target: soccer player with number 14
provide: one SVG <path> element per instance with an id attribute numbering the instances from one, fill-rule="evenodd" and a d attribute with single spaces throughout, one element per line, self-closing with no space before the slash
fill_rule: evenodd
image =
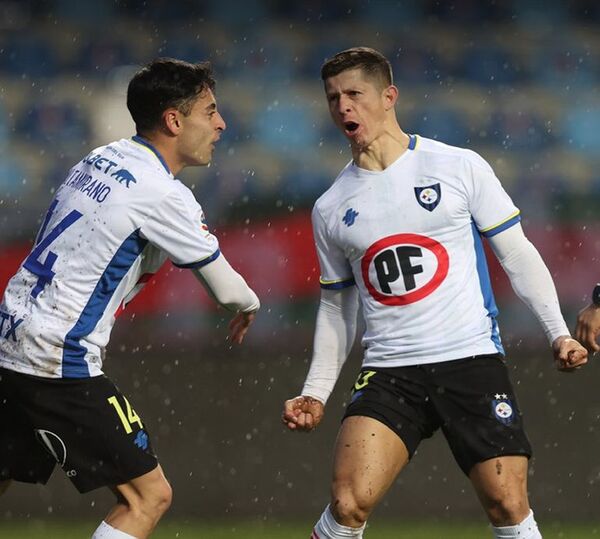
<path id="1" fill-rule="evenodd" d="M 218 240 L 208 229 L 202 209 L 191 191 L 174 177 L 183 167 L 209 165 L 215 145 L 225 127 L 213 94 L 215 84 L 209 63 L 192 64 L 172 59 L 157 59 L 141 69 L 130 81 L 126 102 L 136 125 L 137 135 L 96 149 L 71 169 L 50 206 L 32 250 L 8 285 L 0 306 L 2 328 L 0 340 L 0 493 L 6 490 L 11 480 L 46 483 L 57 461 L 81 493 L 106 486 L 114 492 L 118 500 L 93 535 L 93 539 L 147 538 L 171 502 L 171 490 L 150 444 L 148 431 L 128 400 L 101 371 L 107 343 L 116 317 L 168 258 L 178 267 L 191 269 L 217 302 L 235 314 L 230 325 L 231 340 L 241 343 L 259 307 L 258 298 L 220 252 Z"/>

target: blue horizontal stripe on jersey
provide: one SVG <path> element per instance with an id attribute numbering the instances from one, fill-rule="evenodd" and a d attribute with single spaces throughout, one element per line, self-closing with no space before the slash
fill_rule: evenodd
<path id="1" fill-rule="evenodd" d="M 146 147 L 154 153 L 157 157 L 169 175 L 171 172 L 166 162 L 159 151 L 148 141 L 139 135 L 136 135 L 132 137 L 134 141 Z"/>
<path id="2" fill-rule="evenodd" d="M 339 281 L 331 283 L 320 283 L 321 288 L 324 289 L 334 290 L 343 289 L 355 285 L 355 279 L 351 277 L 351 279 L 343 281 Z"/>
<path id="3" fill-rule="evenodd" d="M 481 236 L 474 222 L 471 222 L 476 256 L 476 261 L 478 276 L 479 276 L 480 286 L 484 301 L 484 306 L 487 311 L 488 316 L 491 320 L 491 333 L 490 337 L 496 348 L 500 354 L 505 355 L 505 353 L 500 338 L 498 325 L 496 319 L 498 311 L 494 296 Z"/>
<path id="4" fill-rule="evenodd" d="M 481 233 L 486 238 L 492 237 L 497 234 L 513 226 L 522 220 L 520 214 L 517 215 L 494 228 Z"/>
<path id="5" fill-rule="evenodd" d="M 202 260 L 195 262 L 187 264 L 177 264 L 173 262 L 174 265 L 179 268 L 191 269 L 195 269 L 200 268 L 204 266 L 218 258 L 221 253 L 219 248 L 213 254 L 206 258 Z"/>
<path id="6" fill-rule="evenodd" d="M 135 261 L 142 252 L 148 242 L 140 237 L 138 228 L 123 243 L 116 252 L 103 273 L 75 325 L 65 337 L 63 356 L 62 374 L 64 378 L 84 378 L 89 376 L 89 369 L 84 357 L 88 350 L 79 341 L 92 332 L 103 315 L 108 304 L 116 289 Z"/>

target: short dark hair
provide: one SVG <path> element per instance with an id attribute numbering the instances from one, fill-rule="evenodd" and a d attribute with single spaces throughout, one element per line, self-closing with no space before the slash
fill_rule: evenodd
<path id="1" fill-rule="evenodd" d="M 160 123 L 162 113 L 167 109 L 173 107 L 180 111 L 185 115 L 189 113 L 199 95 L 206 89 L 214 90 L 215 83 L 210 62 L 191 63 L 171 58 L 157 58 L 140 69 L 129 82 L 127 94 L 127 106 L 136 125 L 138 133 L 154 130 Z"/>
<path id="2" fill-rule="evenodd" d="M 382 85 L 386 87 L 393 84 L 393 77 L 391 65 L 385 56 L 377 50 L 367 47 L 355 47 L 340 52 L 325 61 L 321 69 L 321 77 L 324 82 L 329 78 L 337 75 L 344 71 L 352 69 L 360 69 L 367 77 L 377 79 Z"/>

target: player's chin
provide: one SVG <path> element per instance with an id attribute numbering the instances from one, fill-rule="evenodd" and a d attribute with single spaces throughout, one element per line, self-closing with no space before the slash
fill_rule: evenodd
<path id="1" fill-rule="evenodd" d="M 370 143 L 365 137 L 359 136 L 346 136 L 349 141 L 351 146 L 358 149 L 363 149 L 368 147 Z"/>
<path id="2" fill-rule="evenodd" d="M 211 149 L 200 152 L 196 152 L 194 155 L 194 165 L 199 166 L 205 166 L 211 164 L 214 147 L 211 148 Z"/>

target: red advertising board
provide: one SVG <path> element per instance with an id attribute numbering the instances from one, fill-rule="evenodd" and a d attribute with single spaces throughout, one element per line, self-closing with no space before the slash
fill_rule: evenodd
<path id="1" fill-rule="evenodd" d="M 221 249 L 233 267 L 239 271 L 260 296 L 263 303 L 276 302 L 291 302 L 296 299 L 319 295 L 319 272 L 308 211 L 240 227 L 232 226 L 214 230 L 219 239 Z M 527 235 L 540 251 L 554 278 L 562 301 L 574 305 L 584 304 L 594 283 L 600 280 L 600 224 L 592 227 L 574 225 L 570 226 L 526 226 Z M 185 311 L 210 306 L 211 302 L 190 271 L 179 269 L 168 263 L 148 282 L 145 288 L 127 308 L 127 312 L 140 314 L 162 312 Z M 8 280 L 16 270 L 30 249 L 29 244 L 3 246 L 0 267 L 0 290 L 3 290 Z M 508 282 L 494 257 L 488 255 L 494 288 L 497 297 L 509 296 L 507 300 L 514 298 Z"/>

